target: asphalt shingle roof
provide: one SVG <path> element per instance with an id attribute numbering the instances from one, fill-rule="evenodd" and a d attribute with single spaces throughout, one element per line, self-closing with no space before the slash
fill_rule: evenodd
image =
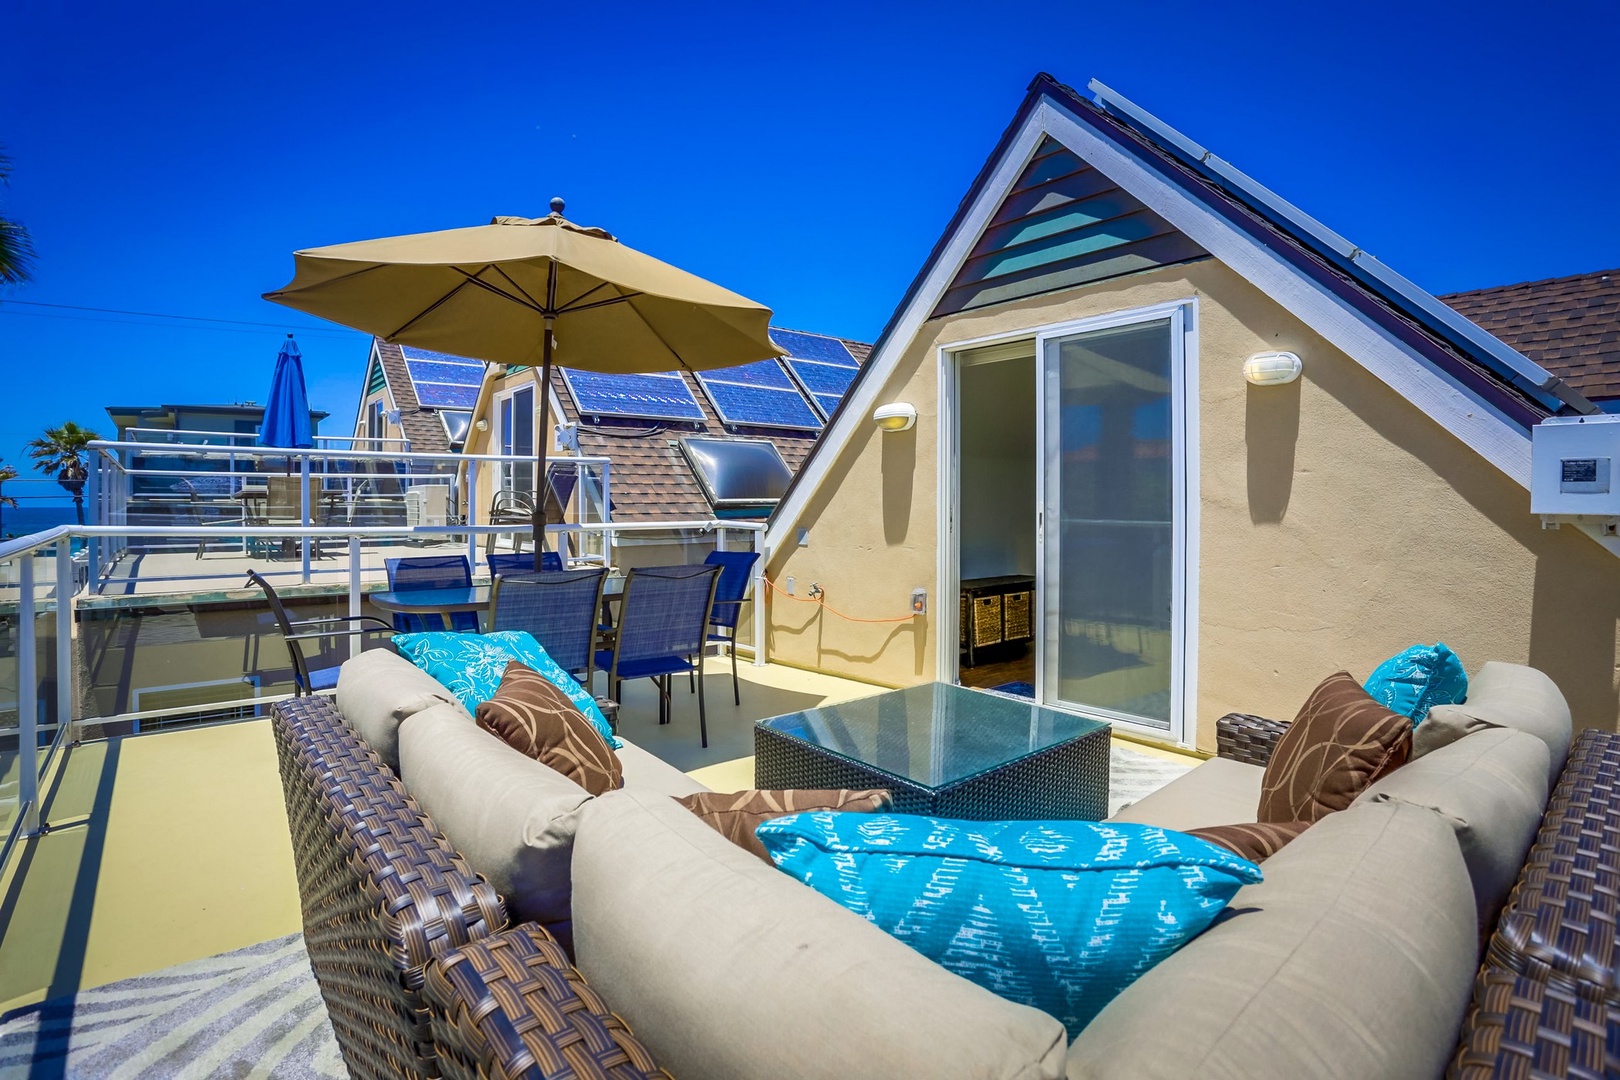
<path id="1" fill-rule="evenodd" d="M 1620 270 L 1609 270 L 1475 290 L 1439 297 L 1448 305 L 1592 399 L 1620 398 Z"/>
<path id="2" fill-rule="evenodd" d="M 449 441 L 443 422 L 435 411 L 424 409 L 417 400 L 414 384 L 400 346 L 375 339 L 380 363 L 386 375 L 394 406 L 400 414 L 400 425 L 412 451 L 422 453 L 445 453 L 449 451 Z"/>

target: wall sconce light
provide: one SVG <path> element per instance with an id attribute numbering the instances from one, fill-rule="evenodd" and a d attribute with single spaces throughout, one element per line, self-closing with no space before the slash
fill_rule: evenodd
<path id="1" fill-rule="evenodd" d="M 475 423 L 475 428 L 480 432 L 486 432 L 489 427 L 489 422 L 487 418 L 480 417 Z"/>
<path id="2" fill-rule="evenodd" d="M 876 426 L 886 432 L 910 430 L 916 420 L 916 411 L 913 405 L 901 402 L 879 406 L 874 412 L 872 418 Z"/>
<path id="3" fill-rule="evenodd" d="M 1243 376 L 1249 384 L 1257 386 L 1272 386 L 1283 385 L 1296 381 L 1302 370 L 1302 362 L 1298 356 L 1289 352 L 1265 352 L 1252 355 L 1243 364 Z"/>

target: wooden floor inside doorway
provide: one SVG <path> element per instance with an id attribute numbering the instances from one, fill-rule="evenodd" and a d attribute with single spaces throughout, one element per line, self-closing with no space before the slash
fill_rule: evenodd
<path id="1" fill-rule="evenodd" d="M 1035 657 L 1033 648 L 1029 643 L 992 649 L 978 649 L 977 662 L 972 668 L 966 665 L 964 656 L 959 672 L 959 681 L 962 686 L 980 688 L 993 688 L 1013 682 L 1033 683 L 1035 678 Z"/>

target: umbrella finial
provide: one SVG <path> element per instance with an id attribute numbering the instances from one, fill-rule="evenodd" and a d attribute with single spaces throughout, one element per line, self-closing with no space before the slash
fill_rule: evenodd
<path id="1" fill-rule="evenodd" d="M 565 205 L 565 200 L 560 196 L 550 199 L 550 206 L 552 213 L 558 216 L 562 216 Z"/>

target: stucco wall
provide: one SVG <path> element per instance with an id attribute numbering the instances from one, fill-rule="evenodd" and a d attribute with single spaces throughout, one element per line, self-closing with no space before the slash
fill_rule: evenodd
<path id="1" fill-rule="evenodd" d="M 1553 676 L 1571 703 L 1577 726 L 1617 727 L 1616 628 L 1620 618 L 1620 561 L 1575 530 L 1544 531 L 1529 511 L 1528 493 L 1369 373 L 1222 265 L 1208 260 L 930 322 L 905 353 L 881 398 L 914 403 L 920 419 L 911 433 L 884 436 L 863 423 L 798 524 L 809 529 L 809 546 L 786 545 L 771 561 L 772 579 L 796 578 L 800 595 L 819 580 L 830 604 L 856 616 L 901 615 L 912 587 L 935 589 L 937 348 L 944 344 L 1190 297 L 1199 300 L 1200 526 L 1196 722 L 1198 747 L 1213 750 L 1215 718 L 1234 709 L 1290 719 L 1317 680 L 1342 668 L 1362 678 L 1377 662 L 1411 642 L 1444 640 L 1473 668 L 1489 658 L 1532 664 Z M 901 685 L 934 678 L 933 615 L 912 624 L 856 625 L 773 597 L 770 645 L 775 656 L 796 663 Z M 1240 375 L 1241 360 L 1255 351 L 1294 350 L 1305 361 L 1303 378 L 1283 388 L 1249 388 Z"/>

